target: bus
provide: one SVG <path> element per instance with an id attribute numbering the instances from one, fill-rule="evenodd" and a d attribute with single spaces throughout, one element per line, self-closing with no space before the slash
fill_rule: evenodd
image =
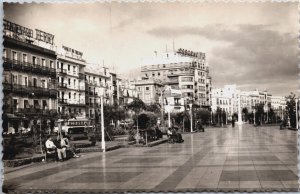
<path id="1" fill-rule="evenodd" d="M 93 126 L 91 124 L 89 119 L 85 118 L 73 118 L 66 120 L 60 119 L 55 122 L 54 133 L 59 133 L 59 127 L 61 124 L 61 132 L 67 134 L 71 136 L 71 139 L 75 139 L 76 136 L 78 140 L 78 137 L 82 137 L 79 139 L 84 139 L 88 137 L 88 132 L 92 130 Z"/>

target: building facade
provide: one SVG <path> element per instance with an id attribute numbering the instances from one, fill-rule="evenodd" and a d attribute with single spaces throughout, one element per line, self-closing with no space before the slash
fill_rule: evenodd
<path id="1" fill-rule="evenodd" d="M 103 96 L 103 104 L 111 104 L 111 93 L 109 82 L 110 78 L 110 74 L 109 73 L 105 67 L 100 67 L 99 65 L 91 64 L 87 64 L 85 68 L 85 83 L 86 105 L 86 109 L 87 117 L 91 119 L 95 119 L 96 113 L 100 113 L 101 95 Z"/>
<path id="2" fill-rule="evenodd" d="M 57 59 L 57 71 L 58 93 L 58 113 L 63 114 L 67 114 L 75 116 L 86 117 L 85 102 L 85 84 L 84 75 L 85 61 L 82 57 L 83 53 L 81 52 L 65 46 L 58 50 Z"/>
<path id="3" fill-rule="evenodd" d="M 4 19 L 3 66 L 3 92 L 4 96 L 3 103 L 3 126 L 4 132 L 9 132 L 11 133 L 18 132 L 21 127 L 28 128 L 32 120 L 40 119 L 43 117 L 50 119 L 52 115 L 56 114 L 57 106 L 56 70 L 55 67 L 56 55 L 54 41 L 54 35 L 36 29 L 35 32 L 31 29 L 18 25 Z"/>
<path id="4" fill-rule="evenodd" d="M 161 94 L 163 91 L 163 85 L 161 81 L 156 79 L 141 79 L 139 80 L 135 80 L 133 84 L 135 85 L 138 95 L 139 99 L 141 99 L 144 103 L 149 105 L 155 103 L 159 103 L 161 95 Z"/>
<path id="5" fill-rule="evenodd" d="M 210 108 L 211 104 L 211 78 L 209 74 L 209 69 L 208 65 L 206 61 L 206 57 L 205 53 L 199 52 L 195 52 L 182 49 L 178 49 L 177 51 L 169 52 L 164 53 L 163 56 L 147 60 L 144 60 L 141 70 L 145 79 L 157 79 L 161 81 L 163 85 L 167 86 L 171 86 L 173 89 L 177 89 L 181 91 L 183 97 L 203 107 Z"/>

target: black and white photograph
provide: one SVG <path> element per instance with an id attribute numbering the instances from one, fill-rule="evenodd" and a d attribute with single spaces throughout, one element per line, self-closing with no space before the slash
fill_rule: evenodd
<path id="1" fill-rule="evenodd" d="M 160 193 L 213 192 L 299 192 L 298 154 L 299 102 L 299 1 L 280 2 L 276 1 L 257 2 L 221 1 L 164 1 L 160 2 L 142 1 L 127 2 L 123 1 L 90 2 L 80 1 L 74 2 L 57 2 L 2 3 L 3 14 L 2 23 L 2 126 L 2 193 Z"/>

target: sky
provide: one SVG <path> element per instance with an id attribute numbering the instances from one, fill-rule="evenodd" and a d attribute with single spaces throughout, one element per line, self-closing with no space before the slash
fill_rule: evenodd
<path id="1" fill-rule="evenodd" d="M 298 36 L 299 28 L 297 3 L 178 3 L 116 3 L 52 4 L 4 4 L 4 18 L 26 27 L 45 31 L 55 35 L 54 41 L 56 45 L 64 45 L 83 52 L 83 55 L 87 62 L 106 66 L 113 69 L 118 73 L 130 79 L 141 75 L 140 71 L 142 60 L 153 57 L 155 50 L 159 53 L 172 50 L 174 41 L 175 49 L 181 48 L 206 53 L 212 79 L 213 88 L 218 88 L 226 84 L 237 84 L 242 90 L 266 89 L 274 95 L 281 95 L 285 96 L 292 92 L 296 93 L 298 89 Z"/>

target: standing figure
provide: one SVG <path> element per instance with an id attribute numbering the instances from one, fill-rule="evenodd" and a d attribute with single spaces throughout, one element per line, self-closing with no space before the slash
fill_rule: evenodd
<path id="1" fill-rule="evenodd" d="M 232 117 L 232 126 L 234 129 L 235 125 L 235 119 L 236 118 Z"/>

